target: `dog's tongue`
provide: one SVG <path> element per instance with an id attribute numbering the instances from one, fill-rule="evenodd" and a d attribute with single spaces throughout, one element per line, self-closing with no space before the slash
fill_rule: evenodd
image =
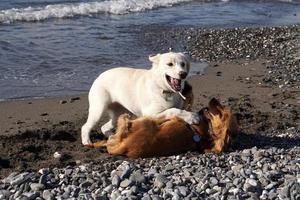
<path id="1" fill-rule="evenodd" d="M 180 80 L 179 79 L 171 78 L 171 81 L 173 85 L 179 85 L 180 84 Z"/>
<path id="2" fill-rule="evenodd" d="M 179 91 L 181 88 L 181 80 L 174 78 L 171 77 L 171 83 L 174 87 L 174 89 Z"/>

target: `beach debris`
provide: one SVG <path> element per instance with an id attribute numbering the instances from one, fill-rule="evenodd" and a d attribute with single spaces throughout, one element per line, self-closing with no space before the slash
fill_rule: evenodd
<path id="1" fill-rule="evenodd" d="M 65 100 L 61 100 L 60 99 L 59 104 L 64 104 L 68 102 Z"/>
<path id="2" fill-rule="evenodd" d="M 44 112 L 46 113 L 41 113 L 40 116 L 48 116 L 48 113 Z"/>
<path id="3" fill-rule="evenodd" d="M 80 97 L 74 97 L 70 98 L 70 101 L 68 102 L 73 103 L 75 101 L 80 100 Z"/>
<path id="4" fill-rule="evenodd" d="M 55 152 L 53 155 L 54 158 L 59 159 L 63 156 L 58 152 Z"/>

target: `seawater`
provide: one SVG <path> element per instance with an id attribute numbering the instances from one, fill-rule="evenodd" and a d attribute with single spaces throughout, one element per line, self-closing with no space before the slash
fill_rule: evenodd
<path id="1" fill-rule="evenodd" d="M 139 36 L 144 28 L 153 25 L 163 27 L 189 26 L 211 28 L 262 26 L 273 26 L 294 24 L 300 22 L 300 1 L 216 1 L 168 0 L 110 0 L 106 1 L 84 0 L 1 0 L 0 5 L 0 99 L 9 99 L 68 95 L 87 92 L 94 79 L 103 71 L 113 67 L 122 66 L 129 66 L 146 68 L 150 66 L 148 55 L 153 53 L 139 42 Z M 206 65 L 202 63 L 193 64 L 197 70 L 202 71 Z"/>

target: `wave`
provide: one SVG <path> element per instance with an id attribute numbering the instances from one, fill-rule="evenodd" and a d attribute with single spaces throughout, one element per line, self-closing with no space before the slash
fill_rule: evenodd
<path id="1" fill-rule="evenodd" d="M 127 14 L 133 12 L 139 12 L 154 9 L 160 7 L 166 7 L 174 5 L 181 3 L 192 1 L 193 0 L 110 0 L 112 1 L 90 2 L 86 3 L 60 4 L 49 5 L 42 7 L 40 7 L 14 8 L 0 11 L 0 23 L 11 23 L 19 21 L 29 21 L 27 22 L 40 21 L 45 20 L 53 18 L 62 18 L 78 16 L 89 16 L 94 14 L 103 13 L 113 14 L 120 15 Z"/>

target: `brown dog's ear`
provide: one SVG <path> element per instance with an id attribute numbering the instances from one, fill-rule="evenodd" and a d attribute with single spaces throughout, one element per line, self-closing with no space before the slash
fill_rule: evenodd
<path id="1" fill-rule="evenodd" d="M 209 112 L 213 114 L 214 115 L 218 115 L 222 116 L 222 112 L 220 111 L 224 108 L 223 107 L 217 99 L 213 98 L 214 99 L 211 99 L 209 103 L 209 107 L 207 108 L 209 108 Z"/>
<path id="2" fill-rule="evenodd" d="M 159 63 L 160 55 L 161 54 L 157 54 L 155 55 L 151 55 L 149 56 L 149 60 L 154 64 L 158 64 Z"/>

